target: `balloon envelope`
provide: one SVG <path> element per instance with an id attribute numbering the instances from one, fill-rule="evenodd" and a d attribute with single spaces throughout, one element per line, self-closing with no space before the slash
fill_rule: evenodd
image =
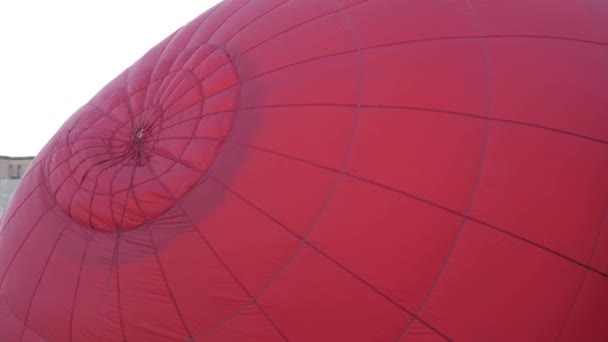
<path id="1" fill-rule="evenodd" d="M 112 81 L 65 123 L 33 162 L 0 223 L 0 341 L 449 341 L 608 341 L 608 235 L 606 215 L 608 196 L 608 3 L 602 1 L 530 0 L 491 1 L 465 0 L 235 0 L 223 2 L 175 32 Z"/>

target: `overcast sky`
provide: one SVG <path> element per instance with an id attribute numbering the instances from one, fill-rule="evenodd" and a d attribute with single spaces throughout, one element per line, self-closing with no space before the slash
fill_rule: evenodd
<path id="1" fill-rule="evenodd" d="M 103 86 L 164 38 L 221 0 L 11 0 L 0 1 L 0 155 L 18 156 L 25 155 L 35 155 L 74 111 L 85 103 Z"/>

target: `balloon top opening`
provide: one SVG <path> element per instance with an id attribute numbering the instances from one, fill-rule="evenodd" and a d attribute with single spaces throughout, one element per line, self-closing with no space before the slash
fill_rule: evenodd
<path id="1" fill-rule="evenodd" d="M 144 129 L 145 128 L 141 127 L 133 134 L 132 141 L 133 143 L 140 144 L 142 141 L 144 134 Z"/>

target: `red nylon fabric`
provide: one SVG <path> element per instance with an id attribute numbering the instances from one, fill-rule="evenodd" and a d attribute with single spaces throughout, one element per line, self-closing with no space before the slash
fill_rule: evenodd
<path id="1" fill-rule="evenodd" d="M 494 1 L 474 0 L 231 0 L 219 4 L 162 41 L 77 111 L 47 144 L 28 171 L 0 222 L 0 341 L 608 341 L 608 177 L 608 5 L 605 1 L 527 0 Z"/>

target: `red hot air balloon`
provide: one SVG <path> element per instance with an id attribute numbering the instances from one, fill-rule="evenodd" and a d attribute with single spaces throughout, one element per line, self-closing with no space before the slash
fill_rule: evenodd
<path id="1" fill-rule="evenodd" d="M 64 124 L 35 160 L 2 219 L 0 227 L 0 341 L 608 341 L 608 176 L 608 2 L 597 0 L 233 0 L 220 3 L 161 42 L 99 92 Z"/>

